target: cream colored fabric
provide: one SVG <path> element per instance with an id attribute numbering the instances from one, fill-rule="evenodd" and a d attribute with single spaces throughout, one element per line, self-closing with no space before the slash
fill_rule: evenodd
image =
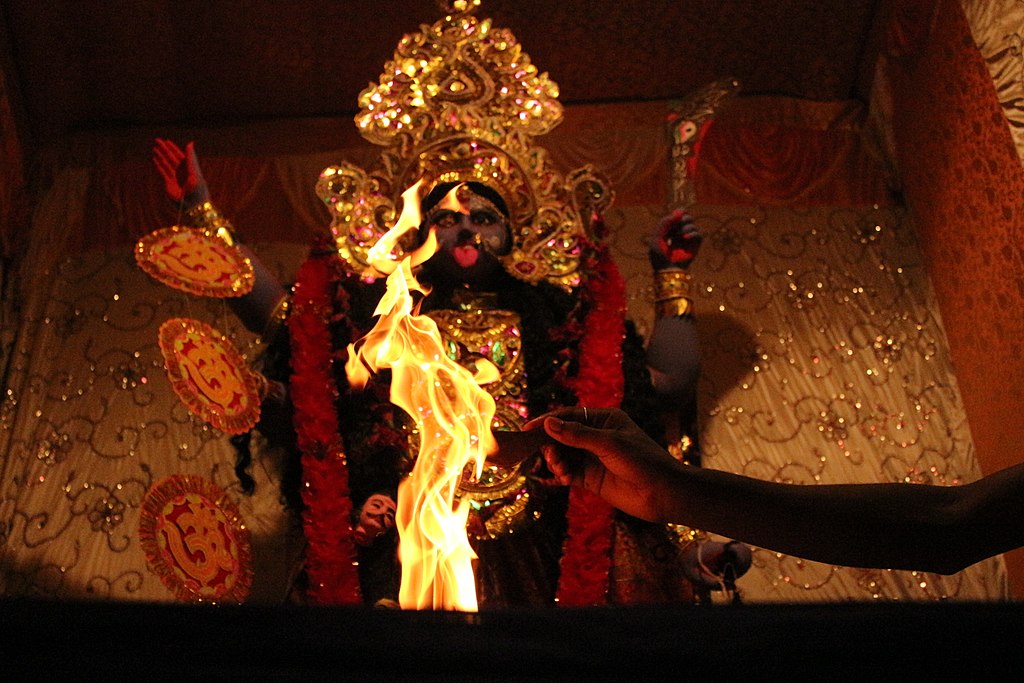
<path id="1" fill-rule="evenodd" d="M 701 393 L 702 440 L 705 466 L 770 480 L 805 484 L 899 482 L 951 485 L 973 480 L 980 476 L 934 296 L 922 265 L 912 226 L 903 212 L 890 209 L 765 209 L 757 207 L 697 206 L 695 211 L 707 239 L 692 270 L 704 369 Z M 830 567 L 758 549 L 753 570 L 738 583 L 747 601 L 926 600 L 938 599 L 997 600 L 1008 598 L 1003 559 L 992 558 L 954 576 Z M 630 302 L 642 310 L 648 291 L 642 267 L 634 269 L 631 291 L 643 293 Z M 640 224 L 654 215 L 629 219 Z"/>
<path id="2" fill-rule="evenodd" d="M 80 219 L 86 176 L 83 172 L 65 174 L 40 210 L 34 227 L 40 239 L 29 261 L 40 266 L 27 269 L 22 314 L 8 371 L 3 415 L 0 507 L 3 523 L 0 595 L 62 598 L 167 601 L 174 595 L 150 570 L 139 541 L 140 506 L 148 488 L 166 477 L 179 474 L 199 475 L 226 490 L 240 509 L 251 538 L 254 578 L 249 601 L 281 603 L 301 549 L 301 531 L 282 505 L 278 485 L 283 453 L 255 444 L 252 473 L 257 483 L 255 496 L 243 495 L 234 472 L 235 452 L 225 436 L 191 416 L 169 387 L 155 332 L 165 319 L 181 316 L 199 318 L 235 336 L 243 353 L 256 354 L 260 349 L 240 328 L 222 302 L 194 300 L 151 281 L 136 265 L 130 249 L 67 256 L 60 243 Z M 283 244 L 272 249 L 271 265 L 296 264 L 306 248 Z"/>
<path id="3" fill-rule="evenodd" d="M 251 601 L 279 602 L 302 547 L 296 520 L 285 512 L 277 491 L 281 455 L 256 444 L 256 495 L 242 495 L 233 471 L 234 453 L 226 438 L 192 418 L 173 395 L 162 369 L 155 336 L 162 321 L 175 316 L 197 317 L 233 335 L 245 353 L 260 352 L 222 303 L 197 300 L 158 285 L 136 268 L 127 243 L 112 250 L 68 248 L 88 241 L 97 230 L 138 236 L 158 226 L 154 207 L 133 205 L 153 187 L 135 158 L 132 172 L 107 172 L 122 161 L 111 143 L 97 143 L 89 165 L 64 167 L 35 215 L 32 247 L 17 291 L 17 308 L 5 301 L 6 338 L 11 339 L 0 431 L 0 594 L 127 600 L 170 600 L 174 597 L 149 570 L 138 540 L 139 504 L 148 486 L 173 473 L 199 474 L 225 489 L 237 503 L 253 535 L 255 577 Z M 705 465 L 770 479 L 805 483 L 903 481 L 955 484 L 979 475 L 940 320 L 907 217 L 893 209 L 816 207 L 698 206 L 694 209 L 707 239 L 693 271 L 705 369 L 701 395 Z M 951 599 L 998 600 L 1007 597 L 1004 563 L 996 557 L 953 577 L 824 567 L 758 549 L 753 570 L 739 582 L 746 602 Z M 553 157 L 569 168 L 591 163 L 618 181 L 620 197 L 643 196 L 646 184 L 667 176 L 668 148 L 658 123 L 647 120 L 615 133 L 582 125 L 554 141 Z M 643 332 L 651 328 L 651 292 L 645 240 L 667 207 L 656 201 L 633 201 L 608 214 L 613 251 L 628 280 L 630 311 Z M 290 230 L 312 234 L 326 225 L 312 189 L 318 169 L 347 155 L 321 152 L 273 155 L 252 184 L 277 188 L 292 209 Z M 294 271 L 309 242 L 278 243 L 250 236 L 272 234 L 281 224 L 255 225 L 266 192 L 244 191 L 221 208 L 230 215 L 250 213 L 239 229 L 285 280 Z M 90 215 L 88 199 L 100 188 L 114 198 L 115 215 Z M 232 164 L 211 156 L 203 168 L 215 190 Z M 352 159 L 362 163 L 366 150 L 353 150 Z M 665 196 L 667 185 L 646 193 Z"/>

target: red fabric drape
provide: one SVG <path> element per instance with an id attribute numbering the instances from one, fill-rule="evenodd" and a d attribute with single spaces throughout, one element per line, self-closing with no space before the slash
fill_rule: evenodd
<path id="1" fill-rule="evenodd" d="M 897 155 L 905 179 L 907 203 L 915 215 L 925 260 L 933 281 L 981 467 L 986 474 L 1020 462 L 1024 399 L 1024 326 L 1020 313 L 1024 286 L 1024 261 L 1020 248 L 1024 227 L 1021 199 L 1024 194 L 1024 171 L 984 59 L 977 50 L 967 20 L 957 3 L 946 0 L 933 12 L 908 13 L 900 3 L 891 3 L 890 59 Z M 1006 556 L 1016 597 L 1024 597 L 1024 549 Z"/>
<path id="2" fill-rule="evenodd" d="M 16 130 L 11 101 L 7 91 L 5 76 L 0 71 L 0 241 L 5 258 L 24 251 L 29 217 L 28 202 L 25 192 L 25 184 L 22 159 L 23 151 Z"/>
<path id="3" fill-rule="evenodd" d="M 697 200 L 703 204 L 797 204 L 811 206 L 857 206 L 892 203 L 892 193 L 881 165 L 865 150 L 859 130 L 843 129 L 817 129 L 784 123 L 720 121 L 712 127 L 703 146 L 695 180 Z"/>
<path id="4" fill-rule="evenodd" d="M 864 141 L 862 133 L 863 111 L 859 104 L 806 102 L 782 98 L 740 96 L 731 101 L 716 116 L 703 144 L 695 178 L 697 202 L 704 204 L 799 204 L 821 206 L 857 206 L 892 203 L 885 170 Z M 344 159 L 370 168 L 379 150 L 357 139 L 348 120 L 314 121 L 218 131 L 217 136 L 201 131 L 159 133 L 184 143 L 194 138 L 214 200 L 248 242 L 285 241 L 304 243 L 324 231 L 330 217 L 312 188 L 321 169 Z M 672 106 L 667 102 L 570 108 L 562 125 L 538 142 L 548 149 L 552 159 L 565 171 L 588 165 L 609 176 L 616 194 L 615 206 L 664 205 L 668 204 L 671 137 L 665 119 Z M 71 159 L 53 159 L 55 166 L 88 169 L 90 184 L 87 195 L 90 224 L 87 233 L 66 236 L 69 252 L 127 246 L 151 230 L 173 223 L 177 217 L 148 158 L 153 137 L 140 131 L 98 143 L 88 139 L 76 141 Z M 317 148 L 313 141 L 319 138 L 327 147 Z M 340 137 L 344 146 L 331 145 Z"/>

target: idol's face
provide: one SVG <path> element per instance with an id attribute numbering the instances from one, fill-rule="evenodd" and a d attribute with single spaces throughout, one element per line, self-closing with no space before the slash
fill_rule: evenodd
<path id="1" fill-rule="evenodd" d="M 458 207 L 446 208 L 437 207 L 428 214 L 426 227 L 434 229 L 438 243 L 437 252 L 430 260 L 429 267 L 448 279 L 465 284 L 483 284 L 501 268 L 499 257 L 509 254 L 511 242 L 508 220 L 490 201 L 470 192 L 460 193 Z"/>

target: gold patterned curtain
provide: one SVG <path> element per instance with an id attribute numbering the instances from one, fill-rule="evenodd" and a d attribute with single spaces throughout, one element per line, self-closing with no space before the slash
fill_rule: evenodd
<path id="1" fill-rule="evenodd" d="M 980 477 L 934 297 L 923 267 L 907 214 L 893 207 L 790 209 L 703 207 L 699 217 L 710 238 L 695 272 L 701 294 L 697 304 L 705 369 L 703 441 L 706 465 L 771 480 L 808 484 L 852 482 L 897 482 L 954 485 Z M 998 598 L 1005 592 L 1002 563 L 997 557 L 954 576 L 830 567 L 760 550 L 755 553 L 757 570 L 745 579 L 745 590 L 767 600 Z"/>
<path id="2" fill-rule="evenodd" d="M 921 264 L 910 217 L 890 201 L 879 166 L 860 143 L 861 114 L 845 105 L 814 106 L 756 99 L 737 100 L 711 130 L 694 211 L 707 238 L 693 270 L 705 372 L 701 389 L 704 465 L 774 480 L 807 483 L 900 481 L 956 484 L 979 476 L 935 301 Z M 249 601 L 280 602 L 301 551 L 301 534 L 278 493 L 282 455 L 254 442 L 255 495 L 243 494 L 234 472 L 234 450 L 226 437 L 192 419 L 170 390 L 155 339 L 160 323 L 171 317 L 196 317 L 229 334 L 244 354 L 261 353 L 220 302 L 193 299 L 153 283 L 133 263 L 130 245 L 142 234 L 175 221 L 147 159 L 149 137 L 138 132 L 78 142 L 71 158 L 54 162 L 56 182 L 33 216 L 32 242 L 20 291 L 22 316 L 4 331 L 14 340 L 2 412 L 0 479 L 0 593 L 13 595 L 130 600 L 181 600 L 167 587 L 139 535 L 147 494 L 170 477 L 200 477 L 227 495 L 248 533 Z M 217 204 L 276 273 L 289 280 L 313 235 L 328 223 L 312 191 L 318 170 L 343 158 L 365 165 L 371 151 L 354 146 L 316 148 L 307 141 L 332 127 L 310 121 L 290 128 L 174 132 L 180 142 L 195 138 Z M 673 102 L 570 108 L 565 123 L 544 142 L 563 169 L 592 164 L 612 179 L 619 199 L 608 216 L 612 245 L 629 285 L 629 308 L 641 331 L 651 329 L 651 278 L 645 239 L 668 207 L 670 149 L 664 122 Z M 758 549 L 753 570 L 738 583 L 746 601 L 1004 599 L 1007 587 L 1000 557 L 951 577 L 822 566 Z M 775 154 L 798 155 L 799 163 L 779 165 Z"/>

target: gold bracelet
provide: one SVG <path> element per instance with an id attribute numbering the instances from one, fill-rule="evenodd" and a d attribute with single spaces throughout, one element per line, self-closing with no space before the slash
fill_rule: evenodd
<path id="1" fill-rule="evenodd" d="M 686 271 L 679 269 L 666 269 L 655 272 L 655 301 L 660 302 L 689 296 L 690 291 L 690 285 L 692 277 Z"/>
<path id="2" fill-rule="evenodd" d="M 668 317 L 686 317 L 692 315 L 693 309 L 693 303 L 688 297 L 677 297 L 670 299 L 655 301 L 655 307 L 657 318 L 660 319 Z"/>
<path id="3" fill-rule="evenodd" d="M 221 238 L 229 245 L 233 246 L 236 242 L 231 224 L 214 206 L 210 201 L 205 201 L 187 210 L 185 216 L 190 227 L 204 228 Z"/>
<path id="4" fill-rule="evenodd" d="M 286 293 L 279 300 L 271 313 L 261 336 L 264 341 L 269 341 L 275 338 L 286 321 L 290 310 L 290 296 Z"/>

